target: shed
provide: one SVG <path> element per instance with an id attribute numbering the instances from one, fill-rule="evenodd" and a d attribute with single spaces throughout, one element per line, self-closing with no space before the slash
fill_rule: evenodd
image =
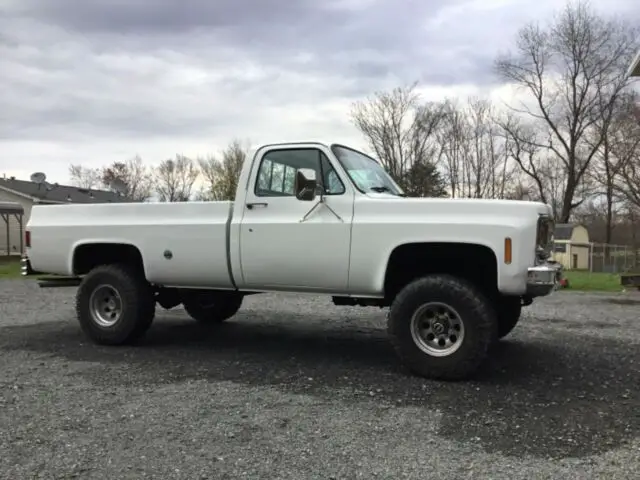
<path id="1" fill-rule="evenodd" d="M 590 253 L 591 245 L 589 239 L 589 233 L 586 227 L 581 224 L 556 224 L 554 232 L 554 250 L 553 257 L 557 262 L 561 263 L 566 270 L 588 270 L 590 267 Z"/>
<path id="2" fill-rule="evenodd" d="M 4 251 L 7 256 L 14 254 L 22 254 L 24 249 L 24 221 L 23 223 L 24 208 L 19 203 L 13 202 L 0 202 L 0 217 L 3 220 L 4 228 L 3 228 L 6 240 L 5 245 L 0 246 Z M 19 227 L 19 251 L 16 245 L 13 245 L 11 239 L 11 227 L 13 218 L 16 221 Z"/>

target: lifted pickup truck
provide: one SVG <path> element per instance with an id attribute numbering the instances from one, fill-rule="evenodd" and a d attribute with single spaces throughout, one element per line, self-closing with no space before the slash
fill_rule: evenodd
<path id="1" fill-rule="evenodd" d="M 555 290 L 556 268 L 547 262 L 552 246 L 553 222 L 548 205 L 524 201 L 462 199 L 408 198 L 376 160 L 350 147 L 317 143 L 266 144 L 250 153 L 242 169 L 234 201 L 210 202 L 97 204 L 34 207 L 27 227 L 27 261 L 32 271 L 77 278 L 76 312 L 81 328 L 90 339 L 99 344 L 122 344 L 137 341 L 152 324 L 156 303 L 167 309 L 182 305 L 192 318 L 205 324 L 223 322 L 236 314 L 247 294 L 280 291 L 330 295 L 336 305 L 389 307 L 387 331 L 400 360 L 414 373 L 430 378 L 459 379 L 471 376 L 485 358 L 490 344 L 509 333 L 519 320 L 522 306 Z"/>

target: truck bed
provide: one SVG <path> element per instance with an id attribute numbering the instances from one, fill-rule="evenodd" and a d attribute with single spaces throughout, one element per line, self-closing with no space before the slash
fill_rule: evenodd
<path id="1" fill-rule="evenodd" d="M 33 207 L 28 225 L 32 247 L 29 253 L 32 268 L 37 271 L 65 275 L 73 275 L 73 252 L 79 245 L 87 243 L 121 243 L 136 246 L 141 253 L 147 279 L 152 282 L 169 286 L 205 286 L 217 288 L 233 288 L 229 272 L 227 237 L 233 202 L 179 202 L 174 203 L 133 203 L 78 205 L 47 205 Z"/>

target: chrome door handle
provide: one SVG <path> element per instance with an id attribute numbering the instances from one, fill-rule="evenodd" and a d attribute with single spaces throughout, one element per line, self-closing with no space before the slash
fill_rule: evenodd
<path id="1" fill-rule="evenodd" d="M 264 203 L 247 203 L 246 205 L 248 209 L 252 209 L 255 207 L 267 207 L 268 205 L 268 203 Z"/>

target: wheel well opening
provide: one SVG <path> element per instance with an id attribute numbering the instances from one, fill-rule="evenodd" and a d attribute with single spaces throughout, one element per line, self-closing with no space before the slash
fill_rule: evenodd
<path id="1" fill-rule="evenodd" d="M 406 285 L 418 277 L 430 274 L 450 274 L 458 276 L 472 282 L 487 294 L 493 296 L 497 290 L 497 260 L 494 252 L 488 247 L 476 244 L 456 243 L 411 243 L 396 247 L 391 254 L 388 263 L 385 278 L 384 288 L 386 301 L 391 302 L 398 292 Z"/>
<path id="2" fill-rule="evenodd" d="M 144 271 L 142 256 L 137 247 L 127 244 L 95 243 L 82 245 L 76 248 L 73 258 L 73 273 L 76 275 L 82 275 L 87 273 L 94 268 L 99 265 L 120 263 L 128 265 Z"/>

